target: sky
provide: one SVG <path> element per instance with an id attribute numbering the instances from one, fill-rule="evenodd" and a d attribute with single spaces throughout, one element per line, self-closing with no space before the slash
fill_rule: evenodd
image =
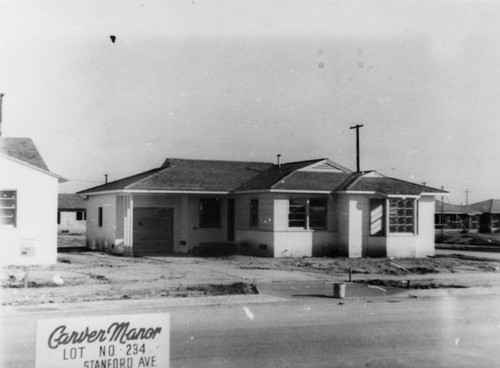
<path id="1" fill-rule="evenodd" d="M 377 170 L 380 174 L 448 190 L 450 203 L 470 203 L 500 197 L 500 166 L 498 162 L 500 130 L 500 1 L 402 1 L 154 0 L 46 0 L 42 1 L 0 0 L 0 90 L 3 94 L 2 135 L 6 137 L 32 137 L 50 170 L 70 180 L 59 191 L 70 193 L 104 183 L 104 174 L 114 180 L 158 167 L 167 158 L 179 158 L 275 162 L 278 153 L 284 162 L 326 158 L 356 170 L 356 133 L 350 127 L 360 123 L 361 170 Z"/>

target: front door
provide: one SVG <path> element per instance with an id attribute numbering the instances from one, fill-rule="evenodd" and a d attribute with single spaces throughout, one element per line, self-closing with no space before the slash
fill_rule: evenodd
<path id="1" fill-rule="evenodd" d="M 227 241 L 232 242 L 235 240 L 235 200 L 231 198 L 230 198 L 228 199 L 227 200 Z"/>

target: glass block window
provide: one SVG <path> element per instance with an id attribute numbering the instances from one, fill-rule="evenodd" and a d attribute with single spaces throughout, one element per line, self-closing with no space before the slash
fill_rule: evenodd
<path id="1" fill-rule="evenodd" d="M 0 226 L 6 226 L 17 227 L 17 191 L 13 190 L 2 190 L 0 193 Z"/>
<path id="2" fill-rule="evenodd" d="M 389 233 L 415 233 L 415 199 L 389 199 Z"/>

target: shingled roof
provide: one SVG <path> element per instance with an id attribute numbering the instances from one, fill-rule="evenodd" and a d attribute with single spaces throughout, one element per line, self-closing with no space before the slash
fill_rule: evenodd
<path id="1" fill-rule="evenodd" d="M 67 180 L 51 172 L 48 168 L 31 138 L 13 137 L 0 137 L 0 154 L 3 154 L 8 157 L 21 162 L 44 172 L 59 179 L 59 182 L 65 182 Z"/>
<path id="2" fill-rule="evenodd" d="M 469 205 L 470 208 L 476 211 L 484 213 L 500 213 L 500 200 L 496 199 L 490 199 L 488 200 L 476 203 Z"/>
<path id="3" fill-rule="evenodd" d="M 58 209 L 61 210 L 72 210 L 85 209 L 85 198 L 77 194 L 69 194 L 63 193 L 58 195 Z"/>
<path id="4" fill-rule="evenodd" d="M 409 182 L 402 180 L 383 176 L 375 172 L 371 171 L 372 172 L 360 172 L 352 174 L 336 191 L 374 192 L 386 195 L 421 195 L 422 193 L 443 194 L 448 192 L 434 188 Z"/>
<path id="5" fill-rule="evenodd" d="M 435 201 L 435 212 L 437 213 L 456 214 L 466 214 L 471 215 L 480 214 L 481 212 L 472 208 L 470 205 L 463 205 L 453 204 L 439 201 Z"/>
<path id="6" fill-rule="evenodd" d="M 424 193 L 447 193 L 433 188 L 383 176 L 374 172 L 354 172 L 325 158 L 319 159 L 288 163 L 277 165 L 261 162 L 223 161 L 203 160 L 167 159 L 161 167 L 119 180 L 78 192 L 83 195 L 117 190 L 172 191 L 228 192 L 242 192 L 268 190 L 327 192 L 357 191 L 362 192 L 375 192 L 382 194 L 420 195 Z"/>
<path id="7" fill-rule="evenodd" d="M 79 192 L 79 194 L 88 194 L 105 191 L 116 190 L 151 190 L 194 191 L 210 191 L 231 192 L 240 186 L 273 166 L 271 163 L 257 162 L 227 161 L 201 160 L 175 159 L 167 159 L 161 167 L 156 169 L 145 172 L 103 185 Z"/>
<path id="8" fill-rule="evenodd" d="M 2 137 L 0 140 L 0 151 L 4 154 L 17 160 L 21 161 L 45 171 L 49 172 L 48 168 L 33 142 L 30 138 Z"/>

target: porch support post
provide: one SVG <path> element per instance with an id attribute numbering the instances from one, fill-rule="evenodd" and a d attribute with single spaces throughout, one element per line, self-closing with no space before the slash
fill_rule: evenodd
<path id="1" fill-rule="evenodd" d="M 124 224 L 124 244 L 125 248 L 124 250 L 126 255 L 133 256 L 133 198 L 131 194 L 129 194 L 124 196 L 124 201 L 125 201 L 124 205 L 125 209 Z"/>

